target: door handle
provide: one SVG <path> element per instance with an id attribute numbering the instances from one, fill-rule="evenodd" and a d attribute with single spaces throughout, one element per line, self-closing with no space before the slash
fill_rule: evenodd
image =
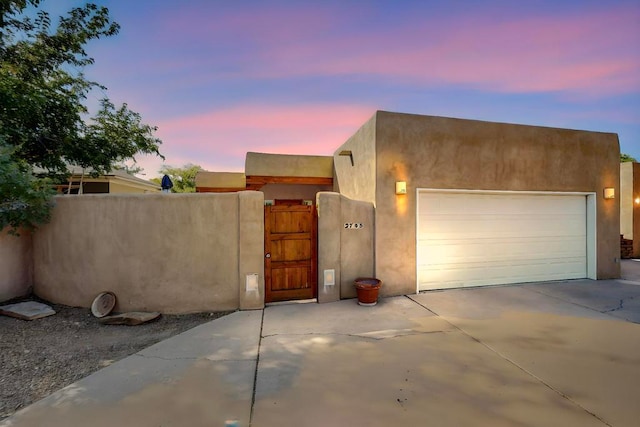
<path id="1" fill-rule="evenodd" d="M 269 253 L 268 252 L 265 256 L 265 258 L 271 258 L 271 254 Z"/>

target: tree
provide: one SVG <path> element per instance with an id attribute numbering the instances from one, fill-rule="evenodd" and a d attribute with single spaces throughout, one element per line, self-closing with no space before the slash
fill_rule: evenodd
<path id="1" fill-rule="evenodd" d="M 204 170 L 201 166 L 188 163 L 181 168 L 164 165 L 160 169 L 159 173 L 163 175 L 165 174 L 170 177 L 174 185 L 171 191 L 175 193 L 191 193 L 195 192 L 195 178 L 198 172 Z M 150 180 L 160 185 L 161 181 L 161 178 L 154 178 Z"/>
<path id="2" fill-rule="evenodd" d="M 107 8 L 89 4 L 71 10 L 66 16 L 60 17 L 57 26 L 52 26 L 48 13 L 39 9 L 34 19 L 23 14 L 29 5 L 37 9 L 42 0 L 1 0 L 0 5 L 0 138 L 9 149 L 3 151 L 17 167 L 3 170 L 30 174 L 30 167 L 37 167 L 50 176 L 69 175 L 68 165 L 76 165 L 91 170 L 93 174 L 105 173 L 140 153 L 161 155 L 159 151 L 160 140 L 153 135 L 157 128 L 143 123 L 140 114 L 130 110 L 126 103 L 117 108 L 107 97 L 102 100 L 98 112 L 86 122 L 83 118 L 89 113 L 85 103 L 88 94 L 95 89 L 104 92 L 107 88 L 85 78 L 82 69 L 95 61 L 85 51 L 86 44 L 93 40 L 118 34 L 119 25 L 111 20 Z M 3 174 L 0 180 L 7 179 Z"/>
<path id="3" fill-rule="evenodd" d="M 637 162 L 637 160 L 633 157 L 627 154 L 623 153 L 621 153 L 620 156 L 620 162 Z"/>
<path id="4" fill-rule="evenodd" d="M 38 224 L 47 222 L 50 217 L 51 202 L 50 197 L 53 191 L 47 179 L 35 179 L 29 165 L 23 162 L 13 161 L 12 154 L 13 149 L 0 141 L 0 230 L 10 226 L 9 233 L 18 234 L 17 230 L 21 227 L 32 229 Z"/>

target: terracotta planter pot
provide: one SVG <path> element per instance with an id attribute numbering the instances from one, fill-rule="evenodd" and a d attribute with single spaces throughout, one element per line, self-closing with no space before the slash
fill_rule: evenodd
<path id="1" fill-rule="evenodd" d="M 374 278 L 357 278 L 354 282 L 357 292 L 358 304 L 365 306 L 372 306 L 377 304 L 379 290 L 382 284 L 381 280 Z"/>

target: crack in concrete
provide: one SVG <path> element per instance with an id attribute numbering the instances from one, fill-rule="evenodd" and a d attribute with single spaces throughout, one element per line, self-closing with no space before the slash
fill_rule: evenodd
<path id="1" fill-rule="evenodd" d="M 606 310 L 599 310 L 596 308 L 582 304 L 578 302 L 572 301 L 561 296 L 556 295 L 544 292 L 543 290 L 524 288 L 530 292 L 534 292 L 547 297 L 552 298 L 583 308 L 599 313 L 606 314 L 614 312 L 620 310 L 624 308 L 624 302 L 628 300 L 633 300 L 636 296 L 631 296 L 620 299 L 618 307 L 612 309 Z M 638 323 L 628 319 L 624 319 L 633 323 Z"/>
<path id="2" fill-rule="evenodd" d="M 260 325 L 259 340 L 258 345 L 255 362 L 255 369 L 253 381 L 252 394 L 250 409 L 249 420 L 249 427 L 251 427 L 253 421 L 254 413 L 254 408 L 256 400 L 257 384 L 258 373 L 260 360 L 260 356 L 262 340 L 262 335 L 264 324 L 264 308 L 261 311 L 261 320 Z"/>
<path id="3" fill-rule="evenodd" d="M 386 331 L 375 331 L 359 333 L 341 333 L 331 332 L 323 333 L 319 332 L 299 333 L 275 333 L 261 336 L 261 338 L 270 338 L 280 336 L 339 336 L 368 339 L 377 341 L 391 338 L 395 338 L 412 335 L 423 335 L 439 333 L 448 333 L 453 331 L 442 330 L 434 331 L 423 331 L 407 330 L 402 333 L 375 336 L 374 334 L 380 332 L 388 332 Z"/>
<path id="4" fill-rule="evenodd" d="M 133 354 L 133 356 L 140 357 L 146 359 L 154 359 L 167 361 L 182 360 L 197 360 L 201 358 L 195 357 L 167 357 L 153 356 L 136 353 L 137 354 Z"/>
<path id="5" fill-rule="evenodd" d="M 600 313 L 605 313 L 593 307 L 574 301 L 568 299 L 554 294 L 543 292 L 545 291 L 537 289 L 523 288 L 529 292 L 533 292 L 546 297 L 553 298 L 557 300 L 583 308 L 592 311 Z"/>
<path id="6" fill-rule="evenodd" d="M 619 300 L 619 304 L 618 307 L 613 308 L 613 309 L 602 311 L 602 313 L 607 313 L 614 312 L 620 310 L 624 308 L 624 304 L 626 300 L 632 300 L 636 297 L 633 296 L 629 296 L 631 297 L 626 297 Z"/>
<path id="7" fill-rule="evenodd" d="M 254 358 L 235 359 L 231 358 L 210 358 L 209 356 L 189 357 L 162 357 L 158 356 L 146 355 L 138 353 L 131 355 L 139 357 L 146 359 L 154 359 L 166 361 L 187 360 L 187 361 L 206 360 L 218 362 L 252 362 L 256 359 Z"/>

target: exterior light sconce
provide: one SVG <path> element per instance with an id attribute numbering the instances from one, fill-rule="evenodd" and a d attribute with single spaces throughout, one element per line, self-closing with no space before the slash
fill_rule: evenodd
<path id="1" fill-rule="evenodd" d="M 406 186 L 406 182 L 402 181 L 399 181 L 395 183 L 395 189 L 396 195 L 405 195 L 407 192 Z"/>
<path id="2" fill-rule="evenodd" d="M 353 154 L 351 150 L 343 150 L 339 152 L 339 156 L 349 156 L 351 163 L 352 166 L 354 166 L 354 163 Z"/>
<path id="3" fill-rule="evenodd" d="M 606 187 L 608 188 L 604 188 L 604 199 L 615 199 L 615 189 L 610 187 Z"/>

